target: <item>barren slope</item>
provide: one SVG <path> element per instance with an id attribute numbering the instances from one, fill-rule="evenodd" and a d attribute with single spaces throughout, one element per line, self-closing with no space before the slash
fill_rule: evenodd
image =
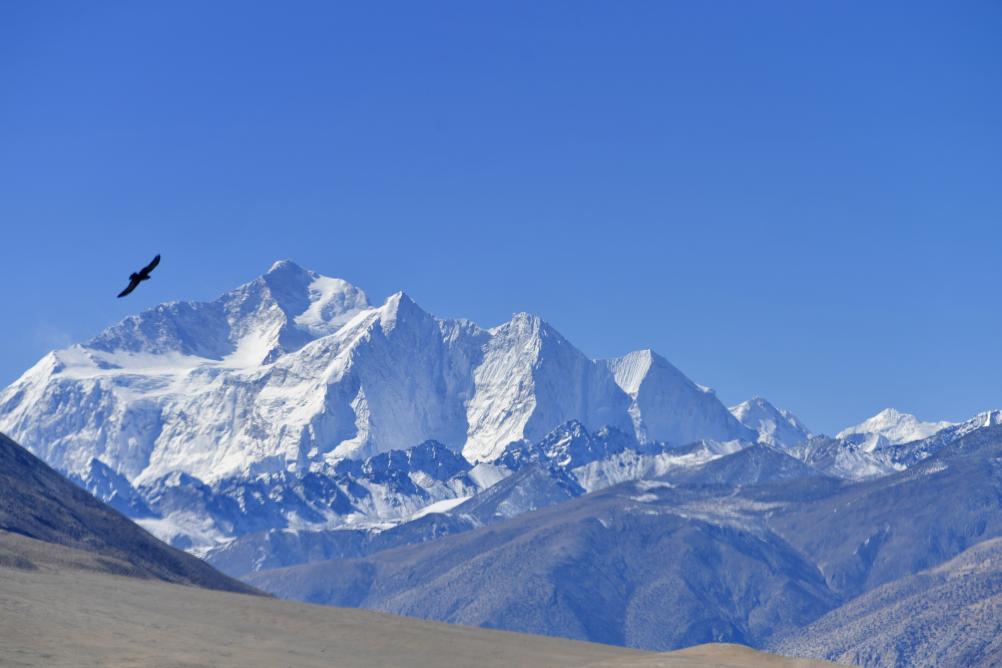
<path id="1" fill-rule="evenodd" d="M 729 645 L 705 646 L 679 653 L 656 655 L 615 647 L 437 623 L 365 611 L 324 607 L 80 571 L 29 571 L 0 567 L 0 666 L 34 667 L 115 668 L 146 666 L 173 668 L 200 666 L 255 668 L 287 667 L 368 668 L 372 666 L 422 668 L 538 666 L 567 667 L 705 668 L 710 666 L 811 668 L 830 664 L 780 658 Z"/>

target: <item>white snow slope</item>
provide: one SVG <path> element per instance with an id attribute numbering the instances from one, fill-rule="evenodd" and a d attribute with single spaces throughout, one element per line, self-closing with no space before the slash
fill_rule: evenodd
<path id="1" fill-rule="evenodd" d="M 630 396 L 629 412 L 633 430 L 641 442 L 658 441 L 673 443 L 689 443 L 702 439 L 721 441 L 739 440 L 754 441 L 757 435 L 739 423 L 722 404 L 712 390 L 695 384 L 665 359 L 650 350 L 640 350 L 605 362 L 619 387 Z"/>
<path id="2" fill-rule="evenodd" d="M 262 276 L 209 303 L 172 302 L 124 320 L 86 343 L 50 353 L 0 394 L 0 429 L 60 470 L 84 473 L 96 458 L 138 486 L 181 471 L 208 483 L 227 477 L 313 470 L 343 458 L 359 458 L 435 439 L 474 462 L 494 460 L 511 440 L 538 440 L 555 427 L 574 418 L 593 430 L 608 425 L 636 435 L 641 442 L 658 441 L 680 444 L 703 438 L 720 441 L 755 439 L 755 434 L 737 421 L 711 391 L 697 386 L 661 357 L 645 350 L 605 363 L 589 359 L 538 317 L 522 313 L 489 330 L 468 322 L 436 319 L 400 292 L 378 307 L 370 305 L 363 291 L 342 280 L 325 277 L 282 260 Z"/>

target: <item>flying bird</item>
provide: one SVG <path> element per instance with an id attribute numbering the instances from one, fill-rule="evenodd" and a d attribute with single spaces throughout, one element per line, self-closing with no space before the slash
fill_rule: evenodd
<path id="1" fill-rule="evenodd" d="M 160 263 L 160 256 L 158 253 L 155 258 L 146 266 L 136 273 L 131 273 L 129 285 L 117 296 L 120 298 L 130 294 L 142 281 L 150 280 L 150 274 L 155 267 Z"/>

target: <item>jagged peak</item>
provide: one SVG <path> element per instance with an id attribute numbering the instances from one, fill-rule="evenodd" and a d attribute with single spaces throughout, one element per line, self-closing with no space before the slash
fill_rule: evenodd
<path id="1" fill-rule="evenodd" d="M 763 397 L 755 395 L 749 399 L 738 404 L 732 408 L 757 406 L 761 408 L 774 410 L 778 412 L 780 409 Z"/>
<path id="2" fill-rule="evenodd" d="M 407 308 L 412 305 L 417 306 L 416 302 L 404 291 L 401 290 L 394 293 L 387 298 L 386 303 L 388 305 L 395 309 L 401 307 Z"/>
<path id="3" fill-rule="evenodd" d="M 369 307 L 368 299 L 364 291 L 344 279 L 326 276 L 315 271 L 306 269 L 290 260 L 279 260 L 272 265 L 267 272 L 254 281 L 222 296 L 224 300 L 228 295 L 244 290 L 249 286 L 259 283 L 266 287 L 279 306 L 291 317 L 303 314 L 318 302 L 329 304 L 337 303 L 351 309 Z"/>
<path id="4" fill-rule="evenodd" d="M 509 321 L 500 325 L 493 329 L 500 329 L 505 328 L 528 332 L 532 332 L 542 334 L 551 334 L 563 338 L 555 328 L 538 315 L 527 312 L 515 312 Z"/>
<path id="5" fill-rule="evenodd" d="M 495 327 L 490 330 L 492 334 L 517 334 L 522 335 L 531 333 L 536 335 L 547 325 L 539 316 L 526 312 L 517 312 L 512 315 L 510 320 Z"/>
<path id="6" fill-rule="evenodd" d="M 976 415 L 969 419 L 960 423 L 953 425 L 958 431 L 967 432 L 974 430 L 996 426 L 1002 426 L 1002 410 L 998 409 L 994 409 L 977 413 Z"/>
<path id="7" fill-rule="evenodd" d="M 295 262 L 289 259 L 281 259 L 274 262 L 262 276 L 264 277 L 299 276 L 303 275 L 318 276 L 316 272 L 304 268 Z"/>
<path id="8" fill-rule="evenodd" d="M 287 309 L 283 301 L 291 300 L 297 302 L 308 300 L 308 286 L 320 275 L 315 272 L 309 271 L 288 260 L 282 260 L 273 264 L 266 273 L 254 280 L 250 284 L 260 284 L 266 287 L 284 310 L 294 310 L 298 304 L 291 309 Z"/>
<path id="9" fill-rule="evenodd" d="M 273 263 L 267 271 L 265 275 L 287 272 L 305 272 L 307 271 L 291 259 L 279 259 Z"/>
<path id="10" fill-rule="evenodd" d="M 977 414 L 976 419 L 983 422 L 985 426 L 1002 425 L 1002 410 L 998 409 L 986 411 Z"/>
<path id="11" fill-rule="evenodd" d="M 513 313 L 510 323 L 524 323 L 529 324 L 532 326 L 538 326 L 543 322 L 540 316 L 524 311 Z"/>
<path id="12" fill-rule="evenodd" d="M 641 386 L 653 370 L 660 370 L 681 383 L 687 384 L 697 390 L 711 395 L 714 390 L 699 385 L 690 380 L 676 367 L 665 358 L 648 348 L 629 352 L 621 357 L 603 360 L 612 373 L 616 382 L 625 393 L 635 396 L 639 391 Z"/>
<path id="13" fill-rule="evenodd" d="M 763 397 L 756 395 L 748 399 L 733 406 L 729 407 L 729 411 L 740 420 L 745 416 L 754 411 L 763 412 L 767 414 L 776 415 L 788 420 L 792 420 L 799 422 L 790 412 L 777 406 Z"/>
<path id="14" fill-rule="evenodd" d="M 404 291 L 398 291 L 389 297 L 380 309 L 380 323 L 383 330 L 387 332 L 391 331 L 400 323 L 415 319 L 431 321 L 436 319 L 423 309 Z"/>
<path id="15" fill-rule="evenodd" d="M 589 432 L 586 426 L 578 419 L 570 419 L 559 425 L 551 430 L 543 437 L 542 442 L 549 442 L 559 440 L 569 435 L 575 437 L 584 436 L 588 436 Z"/>
<path id="16" fill-rule="evenodd" d="M 290 260 L 280 260 L 272 265 L 265 274 L 224 293 L 212 301 L 170 301 L 126 318 L 105 330 L 86 344 L 88 348 L 109 352 L 139 352 L 157 354 L 173 352 L 220 360 L 247 348 L 242 344 L 249 338 L 255 339 L 254 350 L 270 347 L 270 352 L 262 353 L 263 361 L 274 361 L 275 356 L 296 350 L 312 340 L 335 332 L 359 312 L 371 308 L 364 291 L 342 279 L 328 277 L 302 267 Z M 271 340 L 266 347 L 264 338 Z"/>
<path id="17" fill-rule="evenodd" d="M 491 336 L 503 339 L 513 339 L 528 342 L 540 347 L 547 344 L 555 344 L 559 346 L 565 346 L 576 349 L 561 333 L 550 324 L 539 316 L 528 312 L 518 312 L 513 314 L 510 320 L 488 330 Z"/>

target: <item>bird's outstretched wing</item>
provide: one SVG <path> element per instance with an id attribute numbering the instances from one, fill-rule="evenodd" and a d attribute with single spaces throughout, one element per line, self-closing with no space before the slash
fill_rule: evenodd
<path id="1" fill-rule="evenodd" d="M 153 260 L 145 267 L 138 273 L 144 276 L 148 276 L 151 271 L 159 264 L 161 255 L 157 254 Z"/>
<path id="2" fill-rule="evenodd" d="M 139 285 L 140 281 L 138 278 L 131 278 L 128 286 L 120 293 L 118 295 L 119 298 L 123 297 L 129 294 Z"/>

